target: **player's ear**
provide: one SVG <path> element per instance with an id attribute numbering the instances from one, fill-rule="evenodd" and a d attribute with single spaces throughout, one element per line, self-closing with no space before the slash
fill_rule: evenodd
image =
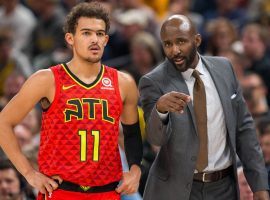
<path id="1" fill-rule="evenodd" d="M 105 40 L 103 46 L 105 47 L 107 44 L 109 40 L 109 35 L 106 34 L 105 36 Z"/>
<path id="2" fill-rule="evenodd" d="M 72 46 L 74 42 L 73 34 L 71 33 L 66 33 L 65 35 L 65 39 L 67 43 L 68 44 Z"/>

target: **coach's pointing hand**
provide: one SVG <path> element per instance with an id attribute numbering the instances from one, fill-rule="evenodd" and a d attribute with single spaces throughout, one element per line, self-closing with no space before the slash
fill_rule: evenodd
<path id="1" fill-rule="evenodd" d="M 191 97 L 190 96 L 183 93 L 173 91 L 168 93 L 167 93 L 160 97 L 156 105 L 157 111 L 161 113 L 172 112 L 184 113 L 184 108 L 191 99 Z"/>

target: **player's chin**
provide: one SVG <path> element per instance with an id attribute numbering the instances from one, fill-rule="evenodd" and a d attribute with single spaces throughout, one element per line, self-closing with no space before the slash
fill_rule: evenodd
<path id="1" fill-rule="evenodd" d="M 102 57 L 99 56 L 95 57 L 88 57 L 86 60 L 91 63 L 95 63 L 100 62 L 101 58 Z"/>

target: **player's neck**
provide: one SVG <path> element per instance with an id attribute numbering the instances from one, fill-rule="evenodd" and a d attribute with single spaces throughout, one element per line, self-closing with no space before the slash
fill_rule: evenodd
<path id="1" fill-rule="evenodd" d="M 77 60 L 73 59 L 71 61 L 67 63 L 67 65 L 70 71 L 74 74 L 80 79 L 84 82 L 87 83 L 91 83 L 96 77 L 99 73 L 100 72 L 101 64 L 100 62 L 97 63 L 81 62 Z"/>

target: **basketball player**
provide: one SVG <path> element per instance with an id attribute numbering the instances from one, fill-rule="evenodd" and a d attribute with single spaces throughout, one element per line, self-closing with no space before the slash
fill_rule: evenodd
<path id="1" fill-rule="evenodd" d="M 32 75 L 26 82 L 19 93 L 9 102 L 0 115 L 0 144 L 11 161 L 31 185 L 40 191 L 38 199 L 63 200 L 90 200 L 94 199 L 115 200 L 120 200 L 120 193 L 129 194 L 134 193 L 138 188 L 141 172 L 139 167 L 142 156 L 142 145 L 138 121 L 137 106 L 138 94 L 135 82 L 130 76 L 107 66 L 101 64 L 101 59 L 104 49 L 108 41 L 109 20 L 107 11 L 97 3 L 81 3 L 74 7 L 68 15 L 64 28 L 66 41 L 73 51 L 73 57 L 70 62 L 54 66 L 49 69 L 39 71 Z M 15 124 L 19 123 L 30 110 L 34 107 L 37 102 L 40 102 L 43 110 L 40 147 L 38 163 L 40 171 L 36 171 L 22 153 L 12 130 Z M 122 173 L 118 144 L 119 120 L 122 124 L 125 138 L 125 149 L 130 169 L 128 173 Z"/>

